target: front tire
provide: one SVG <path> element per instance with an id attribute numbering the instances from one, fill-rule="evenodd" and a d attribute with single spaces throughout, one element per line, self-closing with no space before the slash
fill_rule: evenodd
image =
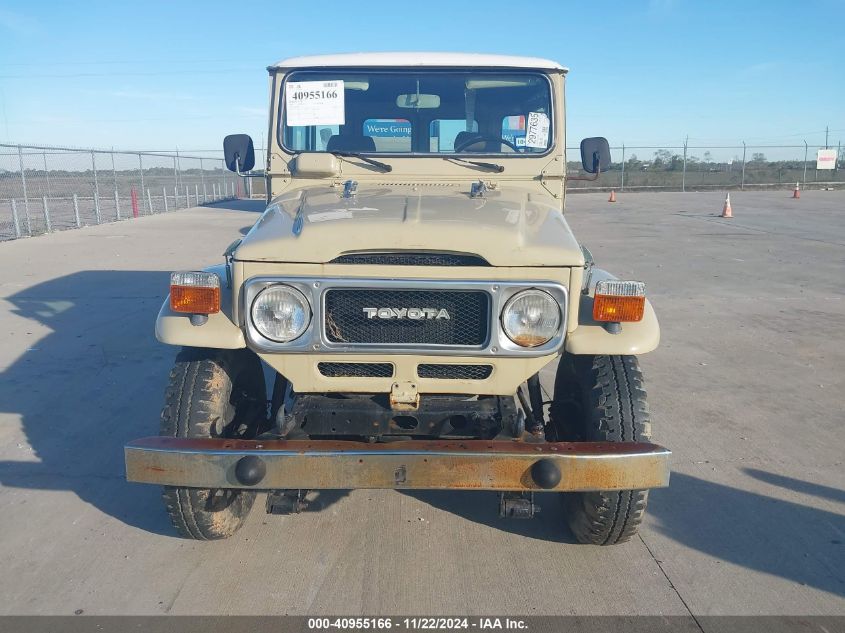
<path id="1" fill-rule="evenodd" d="M 641 371 L 636 356 L 580 356 L 564 355 L 559 363 L 551 412 L 552 426 L 550 440 L 567 441 L 649 442 L 651 438 L 651 425 Z M 579 542 L 597 545 L 612 545 L 630 540 L 637 532 L 647 505 L 648 490 L 627 490 L 615 492 L 602 491 L 563 493 L 563 503 L 571 531 Z"/>
<path id="2" fill-rule="evenodd" d="M 266 422 L 266 389 L 260 360 L 249 350 L 218 350 L 185 347 L 178 355 L 166 391 L 164 408 L 161 415 L 160 436 L 194 438 L 232 438 L 251 439 L 262 430 Z M 241 527 L 255 501 L 255 492 L 224 489 L 207 490 L 192 488 L 166 486 L 162 494 L 171 521 L 182 537 L 199 540 L 214 540 L 229 537 Z"/>

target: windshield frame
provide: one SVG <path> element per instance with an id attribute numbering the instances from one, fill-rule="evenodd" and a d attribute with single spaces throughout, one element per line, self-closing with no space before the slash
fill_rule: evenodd
<path id="1" fill-rule="evenodd" d="M 276 142 L 285 153 L 294 156 L 304 152 L 332 154 L 324 150 L 300 150 L 287 147 L 284 141 L 285 113 L 285 91 L 289 80 L 298 73 L 305 72 L 312 74 L 333 74 L 372 73 L 406 75 L 410 73 L 431 72 L 460 74 L 470 72 L 474 74 L 522 74 L 542 77 L 548 85 L 550 110 L 549 115 L 550 124 L 549 133 L 550 143 L 544 152 L 523 153 L 519 152 L 449 152 L 377 152 L 364 151 L 355 153 L 364 156 L 394 158 L 439 158 L 443 159 L 458 158 L 494 158 L 498 160 L 542 158 L 549 156 L 556 150 L 557 140 L 557 97 L 554 83 L 549 73 L 541 69 L 502 67 L 479 68 L 469 67 L 442 67 L 436 66 L 388 67 L 372 66 L 360 67 L 307 67 L 287 69 L 277 93 Z"/>

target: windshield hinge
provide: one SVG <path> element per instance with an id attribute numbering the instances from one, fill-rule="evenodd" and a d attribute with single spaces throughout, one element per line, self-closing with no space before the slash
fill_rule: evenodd
<path id="1" fill-rule="evenodd" d="M 476 180 L 469 189 L 469 198 L 482 198 L 486 195 L 488 191 L 492 191 L 496 189 L 496 184 L 497 183 L 483 180 Z"/>
<path id="2" fill-rule="evenodd" d="M 344 182 L 343 184 L 344 190 L 343 188 L 342 198 L 351 198 L 355 196 L 357 192 L 358 188 L 358 182 L 350 179 Z"/>

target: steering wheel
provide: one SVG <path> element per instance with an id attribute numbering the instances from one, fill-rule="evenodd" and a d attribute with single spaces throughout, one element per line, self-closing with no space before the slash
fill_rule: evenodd
<path id="1" fill-rule="evenodd" d="M 454 147 L 454 153 L 460 153 L 468 147 L 482 141 L 490 141 L 503 144 L 513 149 L 517 153 L 521 151 L 515 144 L 503 138 L 492 136 L 494 135 L 478 135 L 464 141 L 459 145 Z"/>

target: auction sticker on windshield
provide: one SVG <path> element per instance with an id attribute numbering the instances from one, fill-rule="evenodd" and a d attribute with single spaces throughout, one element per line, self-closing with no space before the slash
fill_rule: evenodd
<path id="1" fill-rule="evenodd" d="M 525 147 L 546 149 L 548 147 L 550 124 L 548 116 L 540 112 L 530 112 L 528 116 L 526 129 L 525 142 Z"/>
<path id="2" fill-rule="evenodd" d="M 286 122 L 288 126 L 337 125 L 345 125 L 344 81 L 340 80 L 327 81 L 287 82 L 285 90 L 285 96 Z"/>

